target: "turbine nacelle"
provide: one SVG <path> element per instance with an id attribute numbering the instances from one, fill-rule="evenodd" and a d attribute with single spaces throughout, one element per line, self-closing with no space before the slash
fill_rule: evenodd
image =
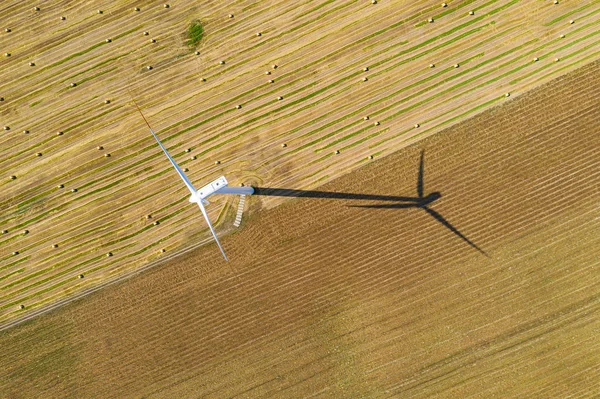
<path id="1" fill-rule="evenodd" d="M 208 204 L 208 201 L 204 199 L 215 193 L 219 190 L 227 186 L 228 182 L 224 176 L 222 176 L 217 179 L 199 189 L 194 193 L 190 197 L 188 202 L 197 203 L 201 201 L 205 204 Z"/>

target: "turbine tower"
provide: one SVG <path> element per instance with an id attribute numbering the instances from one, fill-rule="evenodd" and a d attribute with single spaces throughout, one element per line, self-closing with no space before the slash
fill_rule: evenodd
<path id="1" fill-rule="evenodd" d="M 227 187 L 228 182 L 223 175 L 212 182 L 204 186 L 197 191 L 190 181 L 175 161 L 170 155 L 157 136 L 144 116 L 141 110 L 133 98 L 133 102 L 159 145 L 181 178 L 191 194 L 189 201 L 193 203 L 197 203 L 224 258 L 229 261 L 220 243 L 206 211 L 204 204 L 208 205 L 209 203 L 206 199 L 209 195 L 218 194 L 251 195 L 255 192 L 253 187 Z"/>

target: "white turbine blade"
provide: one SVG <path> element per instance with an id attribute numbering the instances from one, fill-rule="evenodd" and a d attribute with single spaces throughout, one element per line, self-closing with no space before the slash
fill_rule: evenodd
<path id="1" fill-rule="evenodd" d="M 198 204 L 204 217 L 205 218 L 208 225 L 217 244 L 226 261 L 228 261 L 228 259 L 220 243 L 211 223 L 206 211 L 202 203 L 203 202 L 198 202 Z"/>
<path id="2" fill-rule="evenodd" d="M 180 168 L 173 158 L 170 155 L 167 150 L 162 144 L 152 129 L 151 127 L 150 130 L 156 140 L 176 170 L 192 194 L 195 194 L 196 190 L 192 184 L 184 173 Z"/>
<path id="3" fill-rule="evenodd" d="M 191 193 L 194 194 L 196 193 L 196 190 L 192 184 L 184 173 L 180 168 L 173 158 L 172 158 L 155 133 L 144 116 L 139 107 L 135 101 L 132 96 L 132 99 L 136 107 L 149 128 L 152 134 L 161 148 L 184 182 Z"/>

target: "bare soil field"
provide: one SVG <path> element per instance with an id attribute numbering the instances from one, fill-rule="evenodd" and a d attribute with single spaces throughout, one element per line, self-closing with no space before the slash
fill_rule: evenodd
<path id="1" fill-rule="evenodd" d="M 600 393 L 599 288 L 600 233 L 600 137 L 598 97 L 600 89 L 600 63 L 594 63 L 579 70 L 324 185 L 309 197 L 295 199 L 275 208 L 254 213 L 266 196 L 251 197 L 251 216 L 243 229 L 222 239 L 233 260 L 224 266 L 214 244 L 202 247 L 135 277 L 1 333 L 0 392 L 8 398 L 49 397 L 233 397 L 502 398 L 595 397 Z M 394 197 L 416 198 L 420 157 L 423 150 L 423 197 L 436 199 L 426 205 L 433 213 Z"/>
<path id="2" fill-rule="evenodd" d="M 171 1 L 166 9 L 161 2 L 68 1 L 36 2 L 9 0 L 0 4 L 0 126 L 7 127 L 0 137 L 0 231 L 0 285 L 0 321 L 2 325 L 75 295 L 205 241 L 209 233 L 196 208 L 188 206 L 186 192 L 131 104 L 129 89 L 168 148 L 198 186 L 225 174 L 232 184 L 247 182 L 261 186 L 311 189 L 472 116 L 599 58 L 600 32 L 600 1 L 482 0 L 450 0 L 444 8 L 439 0 L 414 1 L 404 0 L 356 1 L 311 0 Z M 237 199 L 216 198 L 208 210 L 221 235 L 231 231 Z M 184 33 L 193 19 L 201 19 L 206 36 L 196 50 L 187 47 Z M 259 205 L 267 209 L 287 198 L 267 197 Z"/>

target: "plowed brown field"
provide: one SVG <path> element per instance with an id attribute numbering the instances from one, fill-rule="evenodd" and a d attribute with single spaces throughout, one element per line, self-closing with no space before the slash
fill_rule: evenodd
<path id="1" fill-rule="evenodd" d="M 600 151 L 599 119 L 600 64 L 594 63 L 492 110 L 323 186 L 322 191 L 415 197 L 420 150 L 425 149 L 424 176 L 425 194 L 438 190 L 443 196 L 429 206 L 490 256 L 483 255 L 421 209 L 358 208 L 354 205 L 381 204 L 377 201 L 302 198 L 254 215 L 243 230 L 224 239 L 234 261 L 224 266 L 214 245 L 196 250 L 130 280 L 1 333 L 0 392 L 7 397 L 297 397 L 520 397 L 591 397 L 600 394 L 600 273 Z M 255 208 L 262 198 L 253 197 Z"/>

